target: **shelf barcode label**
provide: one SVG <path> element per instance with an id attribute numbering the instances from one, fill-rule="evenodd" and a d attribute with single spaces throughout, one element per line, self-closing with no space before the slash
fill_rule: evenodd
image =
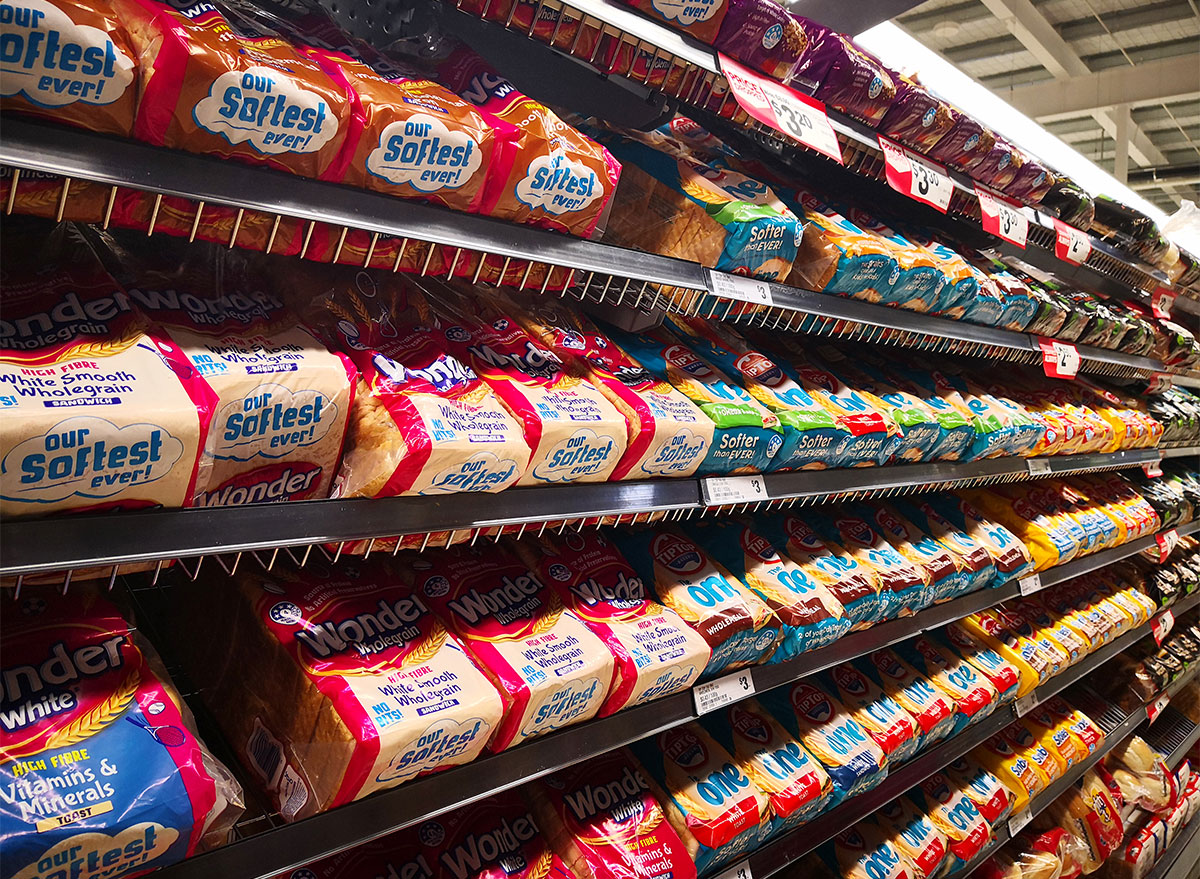
<path id="1" fill-rule="evenodd" d="M 751 868 L 748 860 L 743 860 L 714 877 L 714 879 L 753 879 Z"/>
<path id="2" fill-rule="evenodd" d="M 1151 627 L 1152 633 L 1157 644 L 1161 646 L 1166 637 L 1172 629 L 1174 624 L 1174 617 L 1171 609 L 1167 609 L 1151 620 Z"/>
<path id="3" fill-rule="evenodd" d="M 751 671 L 747 671 L 731 674 L 713 681 L 697 685 L 693 689 L 696 713 L 702 715 L 718 709 L 755 693 L 755 688 Z"/>
<path id="4" fill-rule="evenodd" d="M 1019 579 L 1018 583 L 1021 596 L 1027 596 L 1039 591 L 1043 588 L 1039 573 L 1035 573 Z"/>
<path id="5" fill-rule="evenodd" d="M 977 186 L 976 191 L 980 205 L 982 224 L 984 231 L 1008 241 L 1022 248 L 1026 246 L 1029 222 L 1028 217 L 1018 204 L 1010 202 Z"/>
<path id="6" fill-rule="evenodd" d="M 760 475 L 725 477 L 708 477 L 702 480 L 703 499 L 707 506 L 716 506 L 764 501 L 769 499 L 764 477 Z"/>
<path id="7" fill-rule="evenodd" d="M 1047 475 L 1051 473 L 1051 462 L 1045 458 L 1031 458 L 1027 460 L 1028 470 L 1031 476 L 1038 477 Z"/>
<path id="8" fill-rule="evenodd" d="M 1056 233 L 1055 251 L 1058 258 L 1077 265 L 1083 265 L 1091 254 L 1091 241 L 1086 233 L 1055 218 L 1053 222 Z"/>
<path id="9" fill-rule="evenodd" d="M 710 292 L 717 297 L 764 305 L 772 305 L 773 301 L 769 282 L 747 277 L 728 274 L 722 272 L 708 271 Z"/>
<path id="10" fill-rule="evenodd" d="M 1036 690 L 1018 699 L 1015 704 L 1015 712 L 1018 718 L 1026 715 L 1036 708 L 1039 702 Z"/>
<path id="11" fill-rule="evenodd" d="M 1169 695 L 1165 693 L 1161 693 L 1154 701 L 1147 705 L 1146 711 L 1149 723 L 1153 723 L 1170 702 Z"/>
<path id="12" fill-rule="evenodd" d="M 1009 832 L 1010 836 L 1016 836 L 1032 819 L 1031 805 L 1027 805 L 1013 815 L 1009 820 Z"/>

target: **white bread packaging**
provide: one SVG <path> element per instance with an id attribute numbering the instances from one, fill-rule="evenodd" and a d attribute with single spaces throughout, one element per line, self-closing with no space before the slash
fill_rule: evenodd
<path id="1" fill-rule="evenodd" d="M 488 747 L 497 752 L 542 734 L 595 717 L 603 705 L 613 682 L 615 659 L 602 640 L 569 609 L 565 608 L 556 591 L 540 580 L 538 575 L 509 551 L 499 547 L 455 547 L 441 552 L 409 555 L 402 558 L 402 575 L 412 584 L 414 592 L 427 601 L 462 640 L 477 665 L 484 670 L 504 698 L 504 717 Z"/>
<path id="2" fill-rule="evenodd" d="M 219 575 L 192 596 L 195 614 L 205 613 L 229 638 L 197 639 L 191 631 L 179 633 L 194 661 L 190 665 L 230 742 L 286 819 L 299 819 L 443 768 L 469 762 L 480 753 L 501 719 L 501 696 L 420 596 L 397 584 L 399 578 L 377 563 L 343 559 L 335 568 L 312 559 L 303 569 L 276 566 L 272 572 L 239 573 L 234 581 Z"/>

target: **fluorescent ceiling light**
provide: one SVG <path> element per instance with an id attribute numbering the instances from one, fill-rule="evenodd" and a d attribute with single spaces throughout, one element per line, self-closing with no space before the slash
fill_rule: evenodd
<path id="1" fill-rule="evenodd" d="M 917 75 L 924 86 L 948 102 L 963 108 L 970 108 L 971 114 L 1015 144 L 1071 178 L 1092 195 L 1107 195 L 1143 212 L 1161 226 L 1168 215 L 1058 138 L 891 22 L 884 22 L 858 35 L 854 41 L 878 57 L 888 66 L 904 73 Z"/>

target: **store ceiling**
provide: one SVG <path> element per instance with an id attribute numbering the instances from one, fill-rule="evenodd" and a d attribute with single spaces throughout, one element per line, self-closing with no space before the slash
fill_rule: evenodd
<path id="1" fill-rule="evenodd" d="M 1170 214 L 1184 197 L 1200 203 L 1200 0 L 928 0 L 895 19 L 904 29 L 1082 153 Z M 1122 141 L 1130 144 L 1127 153 L 1118 146 Z"/>

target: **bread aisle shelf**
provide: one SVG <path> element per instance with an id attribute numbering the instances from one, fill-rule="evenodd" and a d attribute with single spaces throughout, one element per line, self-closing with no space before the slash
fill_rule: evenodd
<path id="1" fill-rule="evenodd" d="M 692 691 L 687 691 L 550 734 L 536 741 L 457 768 L 427 776 L 299 822 L 286 824 L 161 869 L 164 879 L 221 876 L 262 879 L 416 823 L 697 718 Z M 888 779 L 862 801 L 852 799 L 750 856 L 754 878 L 762 879 L 790 864 L 829 838 L 963 754 L 1017 717 L 1015 706 L 1008 706 L 909 762 Z M 755 684 L 748 695 L 796 681 L 824 668 L 869 653 L 1020 593 L 1015 583 L 978 593 L 845 637 L 836 643 L 779 665 L 749 669 Z M 1037 690 L 1039 702 L 1059 692 L 1151 632 L 1149 622 L 1119 638 Z M 1200 592 L 1175 603 L 1177 615 L 1200 605 Z M 1135 712 L 1136 726 L 1146 717 L 1144 707 Z M 945 612 L 954 605 L 957 617 Z M 979 598 L 993 599 L 984 606 Z"/>
<path id="2" fill-rule="evenodd" d="M 71 181 L 82 180 L 110 186 L 109 213 L 121 187 L 191 200 L 198 215 L 205 206 L 221 205 L 307 221 L 309 231 L 317 223 L 436 244 L 453 266 L 477 253 L 557 267 L 566 279 L 564 295 L 620 307 L 719 317 L 727 314 L 737 300 L 715 292 L 714 273 L 698 264 L 554 233 L 259 168 L 16 118 L 5 120 L 5 136 L 0 145 L 0 163 L 18 175 L 4 212 L 11 213 L 21 170 L 62 177 L 60 212 L 70 196 Z M 935 353 L 963 354 L 1040 365 L 1042 356 L 1037 336 L 920 314 L 772 283 L 770 303 L 752 314 L 749 321 L 765 327 L 917 348 Z M 1144 377 L 1173 371 L 1157 360 L 1083 345 L 1078 347 L 1083 372 L 1122 377 Z M 545 293 L 552 276 L 548 271 L 539 292 Z"/>
<path id="3" fill-rule="evenodd" d="M 330 499 L 277 504 L 192 508 L 0 521 L 0 540 L 6 548 L 0 575 L 17 577 L 89 567 L 257 552 L 442 531 L 460 533 L 507 525 L 523 525 L 531 533 L 567 526 L 568 521 L 608 516 L 629 524 L 653 513 L 668 513 L 675 518 L 690 517 L 711 508 L 704 504 L 703 483 L 724 480 L 724 476 L 509 489 L 489 496 L 483 508 L 473 494 L 344 500 Z M 767 474 L 763 496 L 736 502 L 735 507 L 800 504 L 1018 481 L 1042 476 L 1100 472 L 1153 463 L 1161 458 L 1157 449 L 1032 459 L 1013 457 L 962 463 L 934 463 Z"/>
<path id="4" fill-rule="evenodd" d="M 1172 877 L 1184 877 L 1193 876 L 1195 868 L 1200 861 L 1200 818 L 1195 818 L 1182 829 L 1151 871 L 1147 874 L 1146 879 L 1172 879 Z"/>

